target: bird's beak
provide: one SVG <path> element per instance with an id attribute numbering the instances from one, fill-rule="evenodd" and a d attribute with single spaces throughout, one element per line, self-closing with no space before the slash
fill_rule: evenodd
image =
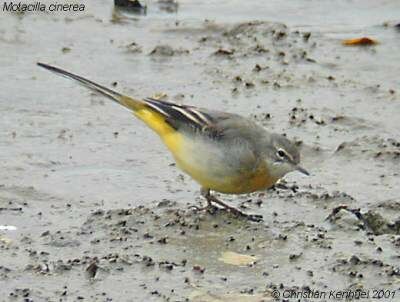
<path id="1" fill-rule="evenodd" d="M 300 166 L 296 166 L 295 169 L 300 172 L 308 176 L 311 174 L 307 171 L 307 170 Z"/>

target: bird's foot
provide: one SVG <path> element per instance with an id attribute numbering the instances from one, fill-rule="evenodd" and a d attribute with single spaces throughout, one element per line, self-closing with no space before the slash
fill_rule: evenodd
<path id="1" fill-rule="evenodd" d="M 219 208 L 211 203 L 207 201 L 207 205 L 205 206 L 201 206 L 201 207 L 194 205 L 190 206 L 190 208 L 194 209 L 194 210 L 199 212 L 204 211 L 208 212 L 212 214 L 214 214 Z"/>
<path id="2" fill-rule="evenodd" d="M 224 204 L 223 206 L 225 210 L 239 217 L 241 217 L 245 218 L 250 221 L 257 222 L 261 222 L 263 221 L 263 217 L 262 215 L 254 214 L 248 214 L 234 207 Z"/>
<path id="3" fill-rule="evenodd" d="M 262 215 L 252 214 L 248 214 L 243 212 L 238 209 L 227 204 L 221 201 L 215 197 L 210 194 L 208 194 L 204 196 L 206 199 L 208 204 L 210 204 L 214 203 L 222 207 L 226 210 L 239 217 L 243 217 L 251 221 L 255 222 L 259 222 L 263 221 L 263 217 Z"/>

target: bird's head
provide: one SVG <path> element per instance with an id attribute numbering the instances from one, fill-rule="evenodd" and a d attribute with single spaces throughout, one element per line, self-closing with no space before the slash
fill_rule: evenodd
<path id="1" fill-rule="evenodd" d="M 271 134 L 271 141 L 269 142 L 268 159 L 269 166 L 270 172 L 274 177 L 278 178 L 282 178 L 286 174 L 293 171 L 298 171 L 306 175 L 309 175 L 309 172 L 300 166 L 300 154 L 297 146 L 292 142 L 285 137 L 281 135 L 275 134 Z"/>

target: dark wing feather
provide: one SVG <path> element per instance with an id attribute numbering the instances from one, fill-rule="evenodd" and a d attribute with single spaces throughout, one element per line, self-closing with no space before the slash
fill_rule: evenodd
<path id="1" fill-rule="evenodd" d="M 207 110 L 185 105 L 181 105 L 165 101 L 163 101 L 151 98 L 145 98 L 144 100 L 147 106 L 158 112 L 164 116 L 167 123 L 169 123 L 174 129 L 186 129 L 204 132 L 202 133 L 215 137 L 224 135 L 217 125 L 220 120 L 216 115 L 215 113 Z M 228 114 L 220 113 L 218 117 L 227 116 Z"/>

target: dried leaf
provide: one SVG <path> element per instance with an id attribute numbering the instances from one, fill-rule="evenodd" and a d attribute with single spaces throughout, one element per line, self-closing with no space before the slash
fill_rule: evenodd
<path id="1" fill-rule="evenodd" d="M 228 251 L 224 252 L 219 260 L 227 264 L 235 265 L 240 266 L 245 266 L 254 263 L 257 259 L 257 258 L 252 256 L 241 254 L 236 253 L 231 251 Z"/>
<path id="2" fill-rule="evenodd" d="M 375 45 L 379 43 L 377 41 L 367 37 L 361 37 L 363 38 L 348 39 L 343 41 L 342 44 L 348 46 L 362 46 Z"/>

